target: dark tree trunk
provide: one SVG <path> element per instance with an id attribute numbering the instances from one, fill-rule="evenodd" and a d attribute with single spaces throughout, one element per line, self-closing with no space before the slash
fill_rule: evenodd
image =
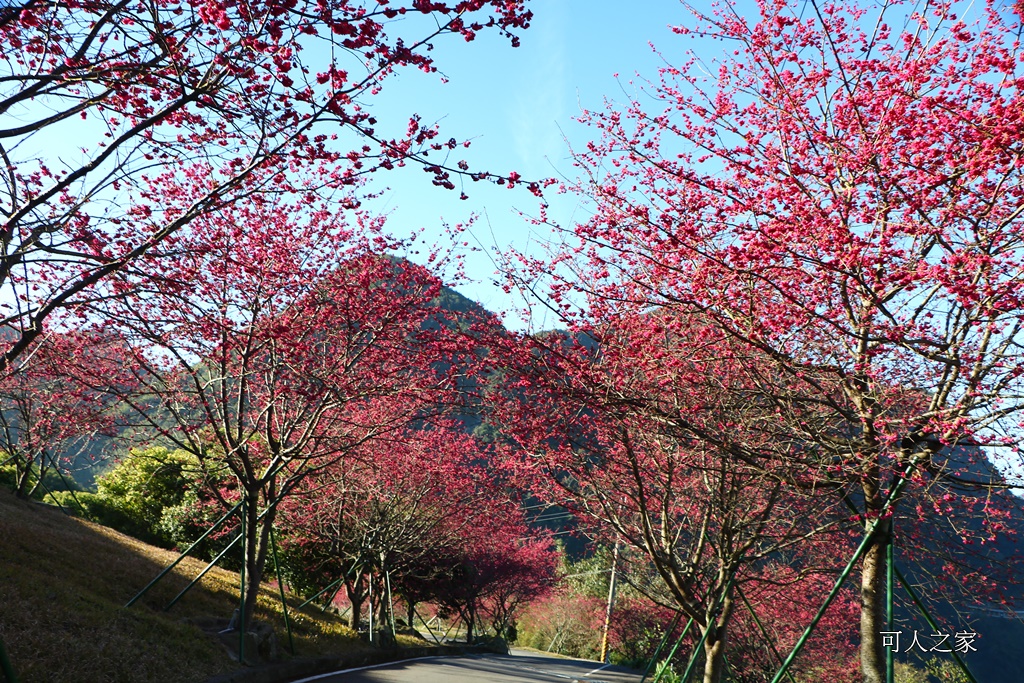
<path id="1" fill-rule="evenodd" d="M 367 596 L 366 589 L 366 585 L 363 574 L 357 573 L 355 579 L 349 578 L 345 578 L 344 583 L 347 597 L 351 605 L 350 626 L 353 630 L 358 632 L 361 625 L 361 621 L 362 609 Z"/>
<path id="2" fill-rule="evenodd" d="M 466 640 L 467 644 L 472 644 L 475 638 L 474 631 L 476 616 L 476 612 L 474 606 L 468 606 L 465 612 L 466 616 L 465 620 L 467 632 Z"/>
<path id="3" fill-rule="evenodd" d="M 31 463 L 28 463 L 23 470 L 16 467 L 17 477 L 15 491 L 15 495 L 21 499 L 28 499 L 30 492 L 29 483 L 31 479 L 32 470 Z"/>
<path id="4" fill-rule="evenodd" d="M 705 641 L 704 649 L 705 661 L 703 679 L 703 683 L 721 683 L 725 669 L 725 658 L 727 642 L 728 627 L 733 610 L 733 598 L 731 585 L 727 583 L 728 591 L 722 599 L 720 608 L 717 613 L 707 614 L 707 620 L 711 631 Z"/>
<path id="5" fill-rule="evenodd" d="M 379 592 L 380 598 L 377 604 L 377 613 L 376 626 L 378 631 L 389 631 L 391 627 L 390 620 L 390 611 L 388 607 L 388 596 L 383 586 Z"/>
<path id="6" fill-rule="evenodd" d="M 243 608 L 243 622 L 248 629 L 253 619 L 268 555 L 270 534 L 275 515 L 273 510 L 269 510 L 260 521 L 259 516 L 258 493 L 248 495 L 245 507 L 245 518 L 244 559 L 246 576 L 245 583 L 246 593 Z"/>
<path id="7" fill-rule="evenodd" d="M 365 597 L 361 592 L 347 589 L 349 600 L 351 605 L 350 626 L 357 633 L 361 625 L 361 615 L 363 604 Z"/>
<path id="8" fill-rule="evenodd" d="M 887 622 L 885 608 L 887 563 L 886 548 L 890 531 L 890 522 L 886 520 L 881 522 L 874 541 L 865 552 L 862 563 L 861 586 L 860 650 L 862 675 L 864 683 L 884 683 L 886 679 L 886 662 L 881 633 L 887 630 Z"/>

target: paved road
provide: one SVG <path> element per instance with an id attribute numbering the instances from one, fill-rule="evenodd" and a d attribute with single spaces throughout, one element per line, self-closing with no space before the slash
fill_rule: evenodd
<path id="1" fill-rule="evenodd" d="M 461 657 L 433 658 L 305 679 L 309 683 L 571 683 L 640 683 L 641 675 L 637 672 L 619 667 L 605 667 L 595 662 L 557 658 L 530 652 L 514 650 L 511 655 L 484 654 Z"/>

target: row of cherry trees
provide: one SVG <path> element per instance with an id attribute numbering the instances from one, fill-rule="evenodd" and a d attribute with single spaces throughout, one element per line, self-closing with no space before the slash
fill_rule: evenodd
<path id="1" fill-rule="evenodd" d="M 829 496 L 814 469 L 744 458 L 738 445 L 797 451 L 790 441 L 779 443 L 759 428 L 759 408 L 749 388 L 750 357 L 706 326 L 690 325 L 662 314 L 645 313 L 638 316 L 618 314 L 602 328 L 581 330 L 580 338 L 551 334 L 509 346 L 509 365 L 520 369 L 516 380 L 494 405 L 495 419 L 526 455 L 517 463 L 524 478 L 539 483 L 535 490 L 545 500 L 569 509 L 608 544 L 624 543 L 651 564 L 655 579 L 646 586 L 649 597 L 691 619 L 704 639 L 705 677 L 715 681 L 723 669 L 730 627 L 743 607 L 737 591 L 760 592 L 766 584 L 793 584 L 831 569 L 832 559 L 823 564 L 820 558 L 849 543 L 841 524 L 848 516 L 838 496 Z"/>
<path id="2" fill-rule="evenodd" d="M 75 354 L 59 350 L 77 344 L 104 347 L 97 357 L 139 354 L 139 340 L 178 330 L 178 340 L 164 339 L 165 350 L 195 331 L 206 339 L 177 346 L 160 361 L 194 353 L 190 361 L 204 360 L 215 331 L 180 321 L 218 303 L 212 293 L 194 291 L 211 283 L 189 278 L 220 251 L 220 282 L 226 282 L 231 268 L 226 220 L 267 250 L 250 254 L 274 259 L 271 250 L 297 239 L 286 259 L 322 259 L 321 275 L 345 258 L 341 218 L 361 200 L 353 190 L 371 173 L 411 163 L 423 166 L 436 185 L 454 190 L 454 178 L 508 180 L 475 170 L 451 157 L 459 145 L 454 138 L 442 143 L 437 128 L 423 124 L 413 110 L 400 130 L 383 130 L 366 106 L 393 74 L 405 68 L 435 72 L 433 44 L 448 39 L 471 41 L 482 31 L 499 31 L 515 46 L 532 17 L 523 0 L 467 0 L 453 3 L 366 1 L 233 3 L 64 0 L 6 5 L 0 10 L 0 157 L 3 161 L 0 284 L 1 368 L 9 385 L 22 376 L 35 388 L 71 374 L 59 366 Z M 5 403 L 21 413 L 20 428 L 7 429 L 5 451 L 18 462 L 45 466 L 52 459 L 39 444 L 66 442 L 58 428 L 76 422 L 105 426 L 84 404 L 63 426 L 45 417 L 44 395 L 21 400 L 26 391 L 14 386 Z M 63 331 L 110 321 L 126 322 L 131 332 L 117 349 L 119 331 L 93 330 L 91 340 L 60 339 Z M 245 315 L 246 301 L 225 301 L 221 316 Z M 197 295 L 195 300 L 170 303 L 176 285 Z M 140 378 L 150 383 L 167 371 L 162 364 Z M 398 243 L 383 240 L 372 245 L 374 254 Z M 302 216 L 294 233 L 287 212 Z M 295 306 L 314 307 L 312 293 Z M 292 287 L 281 297 L 300 296 Z M 96 366 L 94 376 L 110 374 Z"/>
<path id="3" fill-rule="evenodd" d="M 782 571 L 814 572 L 817 544 L 854 550 L 860 541 L 860 667 L 864 681 L 879 682 L 885 678 L 885 551 L 897 515 L 904 531 L 935 539 L 952 522 L 964 547 L 991 545 L 1018 504 L 986 463 L 985 455 L 1019 458 L 1024 366 L 1022 331 L 1024 101 L 1020 18 L 995 2 L 976 8 L 945 2 L 859 6 L 767 0 L 753 14 L 729 2 L 675 30 L 684 37 L 721 40 L 729 51 L 709 63 L 697 47 L 641 85 L 645 96 L 581 115 L 595 139 L 573 157 L 583 179 L 567 188 L 592 200 L 592 218 L 564 230 L 550 258 L 521 256 L 509 285 L 542 297 L 570 332 L 565 337 L 535 336 L 510 354 L 524 371 L 508 396 L 528 419 L 504 418 L 509 436 L 529 453 L 522 467 L 544 475 L 546 496 L 577 511 L 650 557 L 675 608 L 693 617 L 705 636 L 705 682 L 721 681 L 737 587 L 768 582 L 779 558 L 805 557 Z M 976 562 L 961 575 L 975 595 L 998 596 Z M 900 542 L 912 562 L 922 560 L 912 539 Z"/>
<path id="4" fill-rule="evenodd" d="M 532 537 L 521 509 L 495 475 L 496 454 L 455 423 L 438 423 L 426 428 L 408 429 L 367 444 L 351 456 L 305 479 L 300 489 L 284 505 L 284 529 L 288 534 L 290 555 L 295 558 L 292 572 L 324 584 L 341 576 L 351 608 L 351 626 L 359 628 L 363 604 L 370 598 L 370 613 L 378 606 L 380 624 L 388 624 L 394 617 L 389 611 L 392 596 L 400 596 L 406 605 L 406 624 L 415 625 L 417 603 L 431 603 L 462 620 L 471 642 L 476 628 L 489 628 L 502 635 L 524 604 L 546 593 L 554 584 L 556 555 L 549 541 Z"/>
<path id="5" fill-rule="evenodd" d="M 158 278 L 118 272 L 115 284 L 132 295 L 101 299 L 77 310 L 88 331 L 47 335 L 42 340 L 65 343 L 65 354 L 38 342 L 29 349 L 27 370 L 9 374 L 10 395 L 36 411 L 29 418 L 10 410 L 5 448 L 28 472 L 57 463 L 57 453 L 27 451 L 84 438 L 85 422 L 67 422 L 76 409 L 107 429 L 128 429 L 172 446 L 195 462 L 202 504 L 210 521 L 242 502 L 243 558 L 247 598 L 243 618 L 250 619 L 272 550 L 274 526 L 282 526 L 309 576 L 345 580 L 357 627 L 361 607 L 375 583 L 378 606 L 384 580 L 411 605 L 424 600 L 442 604 L 472 628 L 482 622 L 503 630 L 520 604 L 547 590 L 554 578 L 554 550 L 548 542 L 534 540 L 515 501 L 516 490 L 501 478 L 501 457 L 468 436 L 464 422 L 475 409 L 485 380 L 482 349 L 502 334 L 500 325 L 482 309 L 445 307 L 441 280 L 424 268 L 387 254 L 406 248 L 403 242 L 383 235 L 380 225 L 357 211 L 351 228 L 326 207 L 291 206 L 256 195 L 248 202 L 196 220 L 188 233 L 173 240 L 179 258 L 162 261 Z M 61 387 L 27 371 L 45 360 Z"/>
<path id="6" fill-rule="evenodd" d="M 473 477 L 479 463 L 501 461 L 532 494 L 572 510 L 595 535 L 634 547 L 653 569 L 650 596 L 693 619 L 704 641 L 705 682 L 721 681 L 741 591 L 757 598 L 779 585 L 821 586 L 837 569 L 834 548 L 866 547 L 860 570 L 860 669 L 865 681 L 883 681 L 884 579 L 893 518 L 925 539 L 943 537 L 945 520 L 962 516 L 961 540 L 983 547 L 1006 529 L 1010 498 L 977 493 L 1000 485 L 984 475 L 984 452 L 1019 452 L 1021 385 L 1022 168 L 1024 129 L 1019 19 L 994 3 L 974 9 L 969 24 L 949 2 L 852 7 L 768 0 L 750 17 L 728 3 L 676 33 L 725 41 L 733 50 L 710 65 L 694 53 L 643 86 L 656 97 L 583 114 L 596 139 L 574 156 L 583 180 L 566 188 L 592 200 L 592 218 L 572 227 L 550 258 L 522 257 L 510 283 L 543 296 L 566 329 L 566 334 L 509 335 L 483 312 L 454 317 L 438 304 L 442 282 L 429 271 L 388 256 L 407 247 L 361 210 L 353 186 L 367 172 L 418 161 L 446 188 L 463 169 L 433 161 L 458 147 L 413 118 L 402 135 L 381 135 L 361 103 L 400 65 L 431 70 L 430 41 L 443 34 L 524 28 L 530 17 L 521 2 L 417 2 L 403 8 L 386 3 L 238 4 L 35 3 L 0 14 L 7 63 L 0 111 L 17 124 L 0 131 L 6 165 L 1 305 L 7 331 L 3 366 L 13 387 L 31 372 L 76 384 L 70 401 L 96 429 L 109 429 L 106 396 L 214 472 L 228 472 L 248 513 L 245 565 L 251 587 L 261 579 L 275 516 L 309 529 L 309 552 L 344 566 L 355 602 L 378 576 L 392 574 L 415 603 L 428 571 L 399 537 L 416 535 L 450 553 L 460 595 L 434 596 L 475 624 L 485 601 L 500 622 L 497 595 L 483 601 L 473 582 L 536 550 L 534 592 L 545 580 L 543 549 L 521 544 L 519 521 Z M 23 153 L 30 137 L 66 127 L 77 116 L 96 141 L 63 167 Z M 489 454 L 452 433 L 452 415 L 468 410 L 483 386 L 501 449 Z M 7 429 L 5 451 L 24 462 L 53 462 L 39 447 L 66 439 Z M 64 352 L 58 373 L 47 371 L 45 350 L 70 329 L 89 344 L 90 360 Z M 992 584 L 964 563 L 969 592 Z M 469 529 L 486 530 L 470 548 L 453 543 Z M 478 516 L 484 500 L 502 524 L 490 527 Z M 344 516 L 355 508 L 375 511 L 363 521 Z M 428 22 L 390 22 L 415 13 Z M 442 452 L 460 474 L 442 469 Z"/>
<path id="7" fill-rule="evenodd" d="M 456 180 L 493 180 L 513 186 L 518 175 L 472 171 L 452 156 L 461 145 L 410 113 L 402 130 L 383 130 L 366 105 L 393 73 L 405 67 L 434 72 L 433 43 L 450 37 L 470 41 L 481 31 L 498 31 L 516 45 L 531 16 L 523 0 L 268 2 L 60 1 L 7 6 L 0 10 L 0 156 L 3 160 L 0 289 L 3 453 L 15 466 L 21 495 L 88 432 L 140 427 L 196 458 L 209 481 L 231 485 L 210 487 L 223 506 L 246 502 L 245 567 L 249 589 L 243 617 L 252 612 L 279 506 L 311 476 L 325 476 L 364 461 L 391 473 L 371 445 L 462 409 L 473 381 L 478 326 L 493 326 L 492 320 L 454 319 L 438 305 L 442 282 L 432 273 L 391 256 L 409 245 L 384 234 L 380 220 L 359 212 L 361 180 L 370 174 L 411 163 L 421 165 L 435 185 L 454 190 Z M 517 525 L 507 552 L 520 549 Z"/>

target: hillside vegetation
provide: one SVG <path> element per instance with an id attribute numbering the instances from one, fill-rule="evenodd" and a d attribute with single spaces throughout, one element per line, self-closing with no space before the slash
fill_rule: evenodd
<path id="1" fill-rule="evenodd" d="M 114 530 L 62 514 L 58 509 L 16 499 L 6 490 L 0 492 L 0 634 L 14 669 L 22 683 L 39 681 L 174 682 L 201 681 L 239 667 L 215 636 L 217 620 L 229 618 L 238 603 L 238 574 L 214 569 L 168 613 L 161 610 L 205 566 L 199 561 L 188 558 L 130 609 L 123 605 L 177 556 L 174 552 L 155 548 Z M 297 654 L 303 657 L 354 653 L 370 648 L 339 620 L 318 610 L 296 613 L 297 601 L 289 606 Z M 288 648 L 278 595 L 265 585 L 256 611 L 257 619 L 274 626 L 283 653 Z"/>

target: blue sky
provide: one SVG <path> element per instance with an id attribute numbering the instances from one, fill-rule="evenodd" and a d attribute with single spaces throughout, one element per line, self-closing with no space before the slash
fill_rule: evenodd
<path id="1" fill-rule="evenodd" d="M 474 169 L 503 173 L 516 170 L 525 178 L 575 177 L 569 146 L 583 146 L 593 132 L 573 120 L 583 109 L 603 108 L 605 98 L 623 103 L 642 86 L 644 78 L 657 79 L 658 68 L 667 62 L 679 64 L 696 44 L 690 39 L 673 34 L 669 26 L 694 23 L 691 13 L 677 0 L 644 0 L 626 5 L 605 0 L 532 0 L 535 17 L 530 28 L 522 33 L 522 46 L 513 50 L 505 39 L 488 32 L 469 44 L 456 40 L 436 43 L 437 64 L 449 82 L 442 83 L 441 75 L 403 72 L 388 80 L 382 92 L 368 102 L 381 122 L 404 129 L 404 118 L 416 111 L 426 123 L 440 122 L 443 138 L 473 139 L 464 155 Z M 523 188 L 510 190 L 483 183 L 467 183 L 468 200 L 460 202 L 458 190 L 451 192 L 432 187 L 429 176 L 416 166 L 377 175 L 368 189 L 390 188 L 372 206 L 389 214 L 389 229 L 398 236 L 422 228 L 425 242 L 446 242 L 443 224 L 464 222 L 475 213 L 477 218 L 466 239 L 483 251 L 464 254 L 468 280 L 456 289 L 495 312 L 503 312 L 506 325 L 517 330 L 526 326 L 518 311 L 522 302 L 502 292 L 492 254 L 512 248 L 538 256 L 553 237 L 549 229 L 532 225 L 517 213 L 537 214 L 538 200 Z M 551 217 L 566 228 L 586 217 L 587 207 L 575 197 L 548 193 Z M 713 62 L 725 46 L 711 41 L 696 46 L 705 62 Z M 530 324 L 536 329 L 547 329 L 558 324 L 536 313 Z M 1021 477 L 1020 466 L 1002 462 L 999 467 Z"/>
<path id="2" fill-rule="evenodd" d="M 503 173 L 516 170 L 525 178 L 576 177 L 570 158 L 570 145 L 582 146 L 593 133 L 573 119 L 584 109 L 602 108 L 605 97 L 623 104 L 641 85 L 644 78 L 656 79 L 659 66 L 683 63 L 687 49 L 696 49 L 705 63 L 712 64 L 727 46 L 714 40 L 695 44 L 694 38 L 674 35 L 670 25 L 695 25 L 693 15 L 680 0 L 643 0 L 627 4 L 605 0 L 529 0 L 535 17 L 530 28 L 521 32 L 522 46 L 514 49 L 494 31 L 485 31 L 469 44 L 454 36 L 436 43 L 436 63 L 449 81 L 443 84 L 441 75 L 405 70 L 388 79 L 381 93 L 365 102 L 383 123 L 404 131 L 404 117 L 417 111 L 426 123 L 440 122 L 443 138 L 472 139 L 472 147 L 464 155 L 474 169 Z M 539 202 L 523 188 L 512 191 L 479 183 L 467 184 L 468 201 L 459 201 L 459 191 L 449 192 L 431 186 L 429 176 L 416 167 L 376 176 L 368 189 L 390 188 L 373 207 L 389 214 L 389 229 L 398 236 L 423 227 L 426 241 L 444 240 L 443 222 L 460 223 L 474 214 L 478 217 L 468 239 L 486 251 L 466 255 L 466 271 L 471 281 L 457 288 L 495 312 L 512 311 L 522 303 L 505 295 L 496 284 L 491 252 L 514 248 L 537 255 L 540 244 L 551 238 L 550 231 L 531 225 L 516 213 L 536 214 Z M 577 198 L 549 193 L 551 219 L 567 227 L 586 216 L 586 208 Z M 525 326 L 517 313 L 505 315 L 505 323 L 514 329 Z M 736 10 L 756 14 L 754 2 L 737 0 Z M 969 2 L 961 6 L 964 18 L 970 19 L 980 10 Z M 693 0 L 695 8 L 710 13 L 711 0 Z M 550 325 L 536 316 L 531 323 L 541 329 Z"/>
<path id="3" fill-rule="evenodd" d="M 687 41 L 673 35 L 668 27 L 692 19 L 678 0 L 646 0 L 629 6 L 600 0 L 535 0 L 530 3 L 535 16 L 530 28 L 522 33 L 522 45 L 515 49 L 494 32 L 486 32 L 470 43 L 452 40 L 436 43 L 437 64 L 449 81 L 443 84 L 440 75 L 405 71 L 388 80 L 381 93 L 367 101 L 383 124 L 402 126 L 401 117 L 417 111 L 426 123 L 440 122 L 443 138 L 473 139 L 464 156 L 474 169 L 505 173 L 513 170 L 530 179 L 558 176 L 574 177 L 568 144 L 583 144 L 591 132 L 573 120 L 583 108 L 601 108 L 606 97 L 623 103 L 636 73 L 654 78 L 662 62 L 649 45 L 653 42 L 669 56 L 681 56 Z M 388 212 L 390 231 L 400 235 L 422 227 L 426 241 L 444 240 L 443 223 L 463 223 L 472 214 L 479 216 L 467 239 L 484 247 L 486 252 L 466 254 L 466 271 L 471 281 L 457 289 L 495 311 L 509 311 L 519 305 L 496 285 L 490 251 L 514 248 L 537 253 L 537 245 L 550 237 L 548 232 L 525 221 L 516 211 L 535 214 L 539 201 L 523 188 L 512 190 L 468 182 L 469 200 L 459 201 L 459 191 L 449 192 L 431 186 L 429 176 L 416 167 L 378 175 L 369 189 L 390 188 L 373 207 Z M 567 225 L 586 211 L 574 197 L 552 197 L 551 217 Z M 505 318 L 511 327 L 522 326 L 515 312 Z"/>

